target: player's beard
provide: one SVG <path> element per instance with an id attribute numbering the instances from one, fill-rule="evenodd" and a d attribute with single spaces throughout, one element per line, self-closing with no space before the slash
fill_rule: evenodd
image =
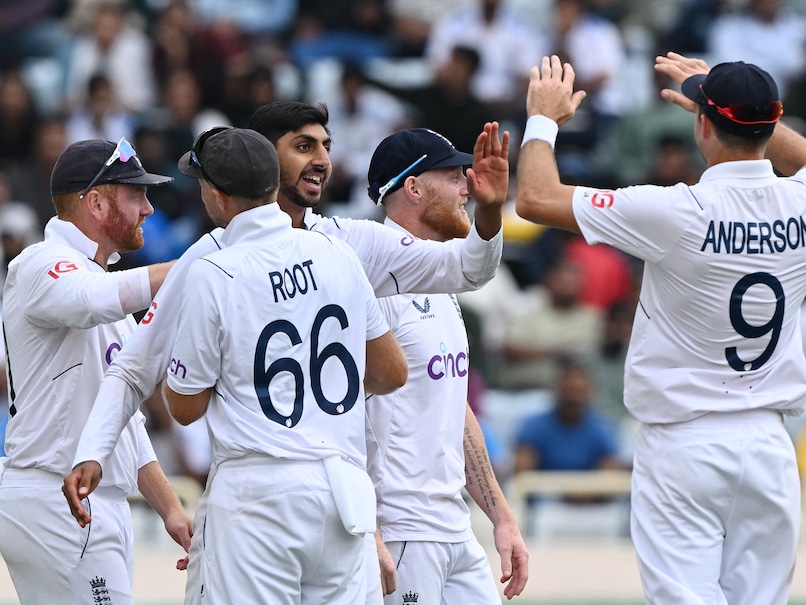
<path id="1" fill-rule="evenodd" d="M 295 184 L 285 183 L 281 183 L 279 193 L 279 197 L 287 199 L 296 205 L 303 208 L 312 208 L 317 206 L 321 200 L 321 193 L 313 194 L 306 194 Z M 322 187 L 322 191 L 326 182 L 323 176 Z"/>
<path id="2" fill-rule="evenodd" d="M 138 250 L 144 246 L 144 239 L 140 229 L 141 224 L 132 225 L 130 218 L 120 211 L 117 200 L 112 200 L 111 205 L 110 214 L 105 224 L 106 234 L 115 247 L 118 252 L 128 252 Z"/>
<path id="3" fill-rule="evenodd" d="M 470 231 L 471 223 L 470 219 L 467 214 L 459 210 L 454 206 L 449 206 L 439 203 L 433 203 L 427 205 L 425 210 L 421 218 L 423 224 L 440 234 L 444 242 L 445 241 L 456 238 L 466 238 Z"/>

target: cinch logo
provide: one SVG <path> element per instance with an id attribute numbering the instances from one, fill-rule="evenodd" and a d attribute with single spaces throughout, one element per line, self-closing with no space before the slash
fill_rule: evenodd
<path id="1" fill-rule="evenodd" d="M 181 378 L 186 378 L 186 368 L 177 358 L 172 358 L 170 362 L 169 372 L 179 377 L 181 370 Z"/>
<path id="2" fill-rule="evenodd" d="M 106 353 L 105 358 L 108 365 L 110 365 L 118 353 L 121 349 L 127 338 L 125 334 L 119 334 L 121 343 L 115 342 L 111 343 L 108 347 Z"/>
<path id="3" fill-rule="evenodd" d="M 409 235 L 406 235 L 401 239 L 400 244 L 403 246 L 407 246 L 411 245 L 415 241 L 413 237 Z"/>
<path id="4" fill-rule="evenodd" d="M 614 200 L 614 192 L 610 191 L 598 191 L 593 194 L 591 199 L 591 203 L 594 207 L 601 208 L 608 208 L 613 206 Z"/>
<path id="5" fill-rule="evenodd" d="M 468 357 L 466 351 L 462 351 L 456 354 L 446 353 L 446 347 L 444 343 L 440 343 L 440 348 L 441 354 L 433 356 L 429 361 L 427 368 L 428 374 L 432 380 L 439 380 L 445 377 L 463 377 L 467 375 L 468 369 L 467 365 Z"/>

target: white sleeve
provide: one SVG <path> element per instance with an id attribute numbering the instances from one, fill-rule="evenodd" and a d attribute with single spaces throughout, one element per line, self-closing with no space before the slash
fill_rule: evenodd
<path id="1" fill-rule="evenodd" d="M 79 329 L 85 329 L 121 320 L 128 315 L 127 309 L 137 308 L 142 309 L 148 305 L 148 299 L 142 305 L 141 288 L 142 273 L 148 274 L 145 267 L 109 273 L 89 270 L 85 265 L 86 261 L 79 253 L 63 247 L 43 247 L 39 252 L 26 259 L 26 270 L 18 272 L 18 286 L 22 297 L 26 300 L 25 317 L 32 324 L 45 328 L 69 327 Z M 132 297 L 125 301 L 121 300 L 122 291 Z"/>
<path id="2" fill-rule="evenodd" d="M 148 464 L 157 460 L 155 452 L 145 427 L 145 417 L 142 413 L 138 411 L 132 421 L 136 423 L 138 448 L 138 455 L 137 468 L 139 469 Z"/>
<path id="3" fill-rule="evenodd" d="M 204 236 L 189 248 L 172 267 L 154 299 L 148 311 L 112 363 L 102 381 L 91 412 L 81 436 L 72 466 L 87 460 L 97 460 L 103 467 L 113 450 L 120 434 L 128 421 L 137 411 L 142 401 L 151 395 L 159 383 L 165 378 L 171 357 L 170 353 L 176 336 L 183 289 L 188 270 L 194 260 L 221 248 L 219 239 L 220 229 Z"/>
<path id="4" fill-rule="evenodd" d="M 217 267 L 201 259 L 192 265 L 186 279 L 176 337 L 171 356 L 178 366 L 185 368 L 183 372 L 167 372 L 167 383 L 173 391 L 185 395 L 197 394 L 208 388 L 214 387 L 219 378 L 221 363 L 221 345 L 220 338 L 221 314 L 228 289 L 220 280 L 225 276 Z"/>
<path id="5" fill-rule="evenodd" d="M 691 222 L 702 210 L 686 185 L 681 184 L 671 187 L 644 185 L 612 190 L 600 190 L 584 187 L 576 187 L 573 196 L 573 211 L 581 232 L 589 244 L 605 243 L 643 260 L 656 263 L 677 243 L 681 235 Z"/>
<path id="6" fill-rule="evenodd" d="M 503 245 L 502 229 L 488 242 L 479 236 L 474 224 L 467 238 L 461 238 L 443 242 L 420 240 L 398 230 L 371 220 L 338 219 L 323 220 L 316 229 L 345 241 L 356 253 L 373 288 L 376 296 L 381 297 L 404 293 L 454 293 L 478 289 L 494 277 L 501 260 Z"/>

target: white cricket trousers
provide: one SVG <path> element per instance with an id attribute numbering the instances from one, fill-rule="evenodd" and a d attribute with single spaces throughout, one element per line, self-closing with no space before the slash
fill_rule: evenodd
<path id="1" fill-rule="evenodd" d="M 641 425 L 636 438 L 634 454 L 631 530 L 645 596 L 650 605 L 786 605 L 793 577 L 800 524 L 800 483 L 793 444 L 779 412 L 764 409 L 733 413 L 712 413 L 685 423 Z"/>
<path id="2" fill-rule="evenodd" d="M 209 491 L 205 489 L 197 504 L 193 524 L 193 534 L 189 551 L 189 564 L 187 569 L 186 588 L 184 599 L 184 605 L 201 605 L 205 604 L 202 570 L 202 565 L 204 545 L 204 530 L 206 518 L 207 502 Z M 365 550 L 367 569 L 367 592 L 365 605 L 383 605 L 382 589 L 379 562 L 374 534 L 367 534 L 365 540 Z M 216 467 L 212 465 L 208 479 L 208 485 L 212 480 Z"/>
<path id="3" fill-rule="evenodd" d="M 202 575 L 204 587 L 202 601 L 214 605 L 230 605 L 234 603 L 270 603 L 277 605 L 355 605 L 364 601 L 366 593 L 366 537 L 346 532 L 337 510 L 323 462 L 282 460 L 265 456 L 255 455 L 221 462 L 208 485 L 207 513 L 204 528 Z"/>
<path id="4" fill-rule="evenodd" d="M 386 543 L 397 568 L 397 590 L 384 598 L 385 605 L 398 605 L 403 602 L 403 596 L 410 593 L 418 595 L 418 603 L 429 605 L 498 605 L 502 602 L 486 553 L 475 537 L 459 543 L 412 541 Z"/>
<path id="5" fill-rule="evenodd" d="M 83 502 L 94 520 L 82 529 L 73 517 L 62 491 L 63 477 L 50 472 L 34 469 L 6 469 L 0 481 L 0 550 L 22 605 L 84 605 L 98 602 L 113 605 L 132 605 L 133 547 L 131 512 L 124 491 L 113 487 L 99 487 Z"/>

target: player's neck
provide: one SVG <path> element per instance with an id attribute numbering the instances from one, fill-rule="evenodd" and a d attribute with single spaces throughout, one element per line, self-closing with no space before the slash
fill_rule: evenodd
<path id="1" fill-rule="evenodd" d="M 292 221 L 292 228 L 306 228 L 304 220 L 307 209 L 287 199 L 280 195 L 277 202 L 281 210 L 290 216 Z"/>

